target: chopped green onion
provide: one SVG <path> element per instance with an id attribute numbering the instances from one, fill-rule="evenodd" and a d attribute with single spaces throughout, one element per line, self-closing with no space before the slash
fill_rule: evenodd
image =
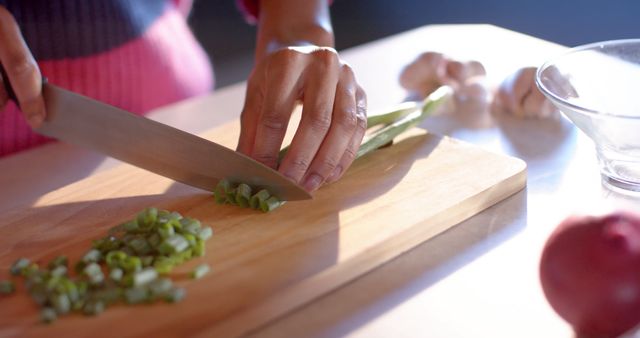
<path id="1" fill-rule="evenodd" d="M 198 239 L 197 238 L 195 246 L 192 247 L 193 255 L 193 256 L 200 257 L 204 256 L 205 252 L 205 244 L 204 240 Z"/>
<path id="2" fill-rule="evenodd" d="M 80 298 L 80 293 L 76 284 L 67 278 L 63 278 L 60 282 L 60 283 L 56 291 L 58 292 L 65 293 L 69 298 L 69 299 L 72 303 L 77 302 Z"/>
<path id="3" fill-rule="evenodd" d="M 186 290 L 183 288 L 174 288 L 166 294 L 165 299 L 165 301 L 172 303 L 175 303 L 181 301 L 186 295 Z"/>
<path id="4" fill-rule="evenodd" d="M 67 267 L 63 265 L 61 265 L 56 267 L 50 272 L 51 276 L 55 277 L 59 277 L 63 276 L 67 274 Z"/>
<path id="5" fill-rule="evenodd" d="M 197 234 L 201 227 L 201 223 L 198 221 L 193 219 L 187 218 L 183 218 L 180 222 L 182 226 L 182 233 L 187 233 L 195 235 Z"/>
<path id="6" fill-rule="evenodd" d="M 45 323 L 51 323 L 57 319 L 57 315 L 55 310 L 53 308 L 47 307 L 42 309 L 41 314 L 40 312 L 41 321 Z"/>
<path id="7" fill-rule="evenodd" d="M 136 220 L 132 220 L 127 222 L 122 225 L 123 229 L 127 232 L 134 232 L 138 230 L 139 228 L 138 222 Z"/>
<path id="8" fill-rule="evenodd" d="M 197 235 L 200 240 L 205 241 L 212 237 L 213 233 L 213 229 L 212 228 L 207 226 L 199 230 Z"/>
<path id="9" fill-rule="evenodd" d="M 38 274 L 40 270 L 38 264 L 34 263 L 30 263 L 28 266 L 21 270 L 22 277 L 23 276 L 27 278 L 31 278 L 30 277 Z"/>
<path id="10" fill-rule="evenodd" d="M 121 251 L 125 253 L 128 256 L 135 256 L 136 253 L 131 248 L 127 246 L 128 247 L 125 247 L 121 248 Z"/>
<path id="11" fill-rule="evenodd" d="M 3 280 L 1 281 L 0 282 L 0 294 L 10 294 L 14 292 L 15 290 L 15 285 L 12 281 L 8 280 Z"/>
<path id="12" fill-rule="evenodd" d="M 74 270 L 77 274 L 81 274 L 84 269 L 88 264 L 81 260 L 78 260 L 74 265 Z"/>
<path id="13" fill-rule="evenodd" d="M 185 239 L 183 236 L 177 234 L 166 239 L 162 242 L 158 248 L 159 251 L 164 254 L 172 254 L 177 253 L 183 251 L 189 247 L 189 243 Z"/>
<path id="14" fill-rule="evenodd" d="M 26 258 L 21 258 L 16 261 L 15 261 L 10 270 L 11 274 L 15 276 L 22 274 L 22 271 L 29 266 L 31 262 Z"/>
<path id="15" fill-rule="evenodd" d="M 162 238 L 158 238 L 158 243 L 160 242 L 160 239 L 165 239 L 170 237 L 174 235 L 175 233 L 174 227 L 171 222 L 167 223 L 161 224 L 158 226 L 157 233 Z M 154 245 L 156 246 L 159 244 Z"/>
<path id="16" fill-rule="evenodd" d="M 104 302 L 99 300 L 94 300 L 88 302 L 84 304 L 83 309 L 83 313 L 86 315 L 90 315 L 94 316 L 99 314 L 103 312 L 105 308 Z"/>
<path id="17" fill-rule="evenodd" d="M 143 228 L 148 228 L 152 226 L 157 220 L 158 216 L 158 209 L 156 208 L 147 208 L 138 214 L 137 218 L 137 222 L 140 227 Z"/>
<path id="18" fill-rule="evenodd" d="M 95 263 L 99 262 L 102 257 L 102 255 L 100 251 L 96 249 L 92 249 L 89 251 L 83 256 L 82 261 L 88 264 L 91 263 Z"/>
<path id="19" fill-rule="evenodd" d="M 147 238 L 148 243 L 154 248 L 156 248 L 161 242 L 163 238 L 158 234 L 160 233 L 154 233 L 150 235 Z"/>
<path id="20" fill-rule="evenodd" d="M 226 192 L 227 203 L 231 204 L 235 204 L 236 188 L 232 188 Z"/>
<path id="21" fill-rule="evenodd" d="M 168 257 L 165 257 L 161 256 L 156 259 L 154 263 L 154 267 L 159 274 L 166 274 L 171 272 L 175 264 L 176 264 L 174 260 Z"/>
<path id="22" fill-rule="evenodd" d="M 191 272 L 191 278 L 196 279 L 198 279 L 202 277 L 207 274 L 210 270 L 210 266 L 208 264 L 204 263 L 199 265 Z"/>
<path id="23" fill-rule="evenodd" d="M 250 186 L 244 183 L 240 183 L 236 189 L 235 202 L 238 206 L 242 207 L 246 207 L 245 208 L 249 206 L 249 202 L 251 198 L 251 190 L 252 190 Z"/>
<path id="24" fill-rule="evenodd" d="M 93 248 L 99 250 L 103 254 L 111 251 L 119 249 L 121 247 L 122 243 L 120 240 L 115 237 L 111 236 L 97 240 L 93 242 Z"/>
<path id="25" fill-rule="evenodd" d="M 169 293 L 172 290 L 173 284 L 171 280 L 167 278 L 159 278 L 149 283 L 148 287 L 151 294 L 151 297 L 155 299 L 163 297 Z"/>
<path id="26" fill-rule="evenodd" d="M 124 274 L 123 270 L 119 268 L 115 268 L 110 271 L 109 276 L 110 279 L 117 282 L 121 281 Z"/>
<path id="27" fill-rule="evenodd" d="M 43 283 L 39 283 L 32 286 L 28 288 L 29 292 L 29 293 L 34 301 L 39 305 L 45 305 L 46 302 L 47 304 L 48 298 L 48 293 L 44 284 Z"/>
<path id="28" fill-rule="evenodd" d="M 158 277 L 158 272 L 153 268 L 146 268 L 142 270 L 137 272 L 133 275 L 133 287 L 137 287 L 148 284 L 149 283 L 154 280 Z"/>
<path id="29" fill-rule="evenodd" d="M 225 180 L 220 180 L 217 185 L 215 191 L 215 198 L 217 203 L 219 204 L 223 204 L 227 202 L 227 192 L 231 189 L 231 185 L 229 181 Z"/>
<path id="30" fill-rule="evenodd" d="M 46 276 L 45 276 L 41 274 L 35 274 L 27 278 L 25 278 L 25 285 L 28 290 L 34 288 L 39 285 L 43 285 Z"/>
<path id="31" fill-rule="evenodd" d="M 49 262 L 48 267 L 50 269 L 54 269 L 57 267 L 62 266 L 66 267 L 68 264 L 68 260 L 66 256 L 63 255 L 59 256 L 58 256 Z"/>
<path id="32" fill-rule="evenodd" d="M 180 263 L 189 260 L 193 257 L 193 254 L 192 249 L 187 249 L 183 251 L 178 253 L 175 255 L 180 261 Z"/>
<path id="33" fill-rule="evenodd" d="M 252 196 L 250 200 L 250 207 L 254 209 L 259 209 L 261 204 L 265 202 L 271 195 L 270 194 L 266 189 L 262 189 Z"/>
<path id="34" fill-rule="evenodd" d="M 145 238 L 141 237 L 138 237 L 133 239 L 127 243 L 128 247 L 129 247 L 134 250 L 137 254 L 144 255 L 148 254 L 152 249 L 151 245 L 149 244 Z"/>
<path id="35" fill-rule="evenodd" d="M 51 297 L 50 301 L 53 306 L 58 314 L 65 314 L 69 312 L 71 308 L 71 303 L 67 295 L 65 294 L 55 294 Z"/>
<path id="36" fill-rule="evenodd" d="M 47 278 L 45 285 L 46 290 L 50 292 L 51 291 L 55 290 L 58 286 L 61 280 L 61 278 L 59 277 L 52 277 L 48 279 Z"/>
<path id="37" fill-rule="evenodd" d="M 80 298 L 80 299 L 74 302 L 72 302 L 72 311 L 79 311 L 83 309 L 86 303 L 86 299 L 82 298 Z"/>
<path id="38" fill-rule="evenodd" d="M 269 212 L 277 208 L 282 204 L 284 203 L 274 196 L 270 196 L 266 201 L 261 201 L 260 204 L 260 210 L 263 212 Z"/>
<path id="39" fill-rule="evenodd" d="M 106 255 L 105 260 L 107 264 L 107 266 L 111 268 L 120 266 L 124 260 L 128 257 L 127 254 L 122 251 L 118 250 L 114 250 L 116 251 L 111 251 Z"/>
<path id="40" fill-rule="evenodd" d="M 193 235 L 189 233 L 186 233 L 182 235 L 189 244 L 189 248 L 193 248 L 196 246 L 197 242 L 196 236 Z"/>
<path id="41" fill-rule="evenodd" d="M 126 302 L 130 304 L 136 304 L 144 302 L 148 300 L 149 298 L 149 290 L 145 287 L 140 286 L 131 288 L 125 290 L 124 294 Z"/>
<path id="42" fill-rule="evenodd" d="M 135 272 L 141 270 L 142 266 L 142 263 L 140 258 L 136 256 L 128 256 L 120 263 L 120 267 L 127 272 Z"/>
<path id="43" fill-rule="evenodd" d="M 100 267 L 97 263 L 91 263 L 85 267 L 83 271 L 84 275 L 89 278 L 88 279 L 91 284 L 99 284 L 103 282 L 104 278 L 103 272 L 102 271 Z"/>
<path id="44" fill-rule="evenodd" d="M 114 303 L 121 299 L 123 294 L 123 289 L 116 287 L 111 286 L 109 287 L 100 289 L 93 293 L 92 298 L 108 304 Z"/>
<path id="45" fill-rule="evenodd" d="M 154 257 L 152 256 L 142 256 L 144 257 L 140 257 L 141 261 L 143 267 L 148 267 L 152 265 L 154 260 Z"/>
<path id="46" fill-rule="evenodd" d="M 174 220 L 178 220 L 178 221 L 184 217 L 178 212 L 174 211 L 170 213 L 170 218 Z"/>
<path id="47" fill-rule="evenodd" d="M 171 212 L 170 212 L 166 210 L 160 210 L 158 211 L 157 222 L 160 223 L 166 223 L 170 218 Z"/>

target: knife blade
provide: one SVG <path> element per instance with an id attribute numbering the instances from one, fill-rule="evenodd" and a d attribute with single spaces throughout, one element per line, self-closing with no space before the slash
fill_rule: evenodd
<path id="1" fill-rule="evenodd" d="M 242 182 L 258 189 L 266 189 L 281 200 L 297 200 L 310 199 L 311 195 L 301 187 L 271 168 L 240 153 L 208 140 L 150 119 L 145 118 L 45 82 L 43 88 L 47 117 L 37 132 L 72 144 L 92 149 L 133 165 L 186 184 L 212 192 L 221 179 L 226 179 L 232 182 Z M 2 68 L 4 83 L 9 96 L 17 102 L 16 97 Z"/>
<path id="2" fill-rule="evenodd" d="M 220 179 L 227 179 L 232 182 L 242 182 L 259 189 L 264 188 L 282 200 L 299 200 L 312 198 L 310 194 L 301 187 L 271 168 L 244 155 L 216 143 L 186 132 L 91 99 L 48 83 L 44 83 L 43 90 L 48 117 L 37 131 L 42 134 L 62 140 L 69 143 L 90 148 L 131 164 L 186 184 L 212 192 Z"/>

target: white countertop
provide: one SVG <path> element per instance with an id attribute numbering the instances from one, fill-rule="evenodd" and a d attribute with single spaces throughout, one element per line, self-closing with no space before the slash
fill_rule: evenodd
<path id="1" fill-rule="evenodd" d="M 503 116 L 495 118 L 486 112 L 452 112 L 427 119 L 423 126 L 433 132 L 449 135 L 473 143 L 490 150 L 522 158 L 528 163 L 528 185 L 526 189 L 360 278 L 255 332 L 257 336 L 277 337 L 314 336 L 387 337 L 536 337 L 573 337 L 571 330 L 549 307 L 542 293 L 538 278 L 538 261 L 545 239 L 561 220 L 573 213 L 599 213 L 618 208 L 639 208 L 640 199 L 619 194 L 601 185 L 594 148 L 590 140 L 564 119 L 546 120 L 524 120 Z M 401 68 L 421 52 L 429 50 L 442 52 L 458 58 L 483 61 L 491 82 L 498 83 L 508 74 L 523 66 L 536 66 L 562 51 L 563 47 L 489 25 L 445 25 L 424 27 L 344 51 L 341 55 L 355 68 L 358 79 L 368 93 L 370 110 L 378 109 L 402 101 L 406 95 L 396 82 Z M 0 212 L 16 206 L 33 204 L 43 194 L 115 165 L 117 161 L 68 145 L 57 143 L 0 160 Z M 244 83 L 218 90 L 214 94 L 167 107 L 152 113 L 151 117 L 194 133 L 203 132 L 221 123 L 238 117 L 244 99 Z"/>

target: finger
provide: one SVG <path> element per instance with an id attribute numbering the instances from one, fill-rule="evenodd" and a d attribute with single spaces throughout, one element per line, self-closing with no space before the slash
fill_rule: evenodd
<path id="1" fill-rule="evenodd" d="M 465 66 L 467 70 L 467 79 L 476 76 L 482 76 L 486 75 L 486 70 L 481 62 L 475 61 L 476 60 L 472 60 L 465 63 Z"/>
<path id="2" fill-rule="evenodd" d="M 240 135 L 237 148 L 237 151 L 250 156 L 253 151 L 253 146 L 255 142 L 255 137 L 257 129 L 257 125 L 260 117 L 262 104 L 264 100 L 264 91 L 260 83 L 264 83 L 264 72 L 262 67 L 257 67 L 250 76 L 247 85 L 245 99 L 245 103 L 240 117 L 241 127 Z"/>
<path id="3" fill-rule="evenodd" d="M 513 96 L 512 87 L 506 83 L 504 81 L 498 89 L 497 93 L 495 95 L 493 105 L 497 108 L 499 112 L 512 114 L 516 109 L 516 101 Z"/>
<path id="4" fill-rule="evenodd" d="M 525 97 L 530 89 L 530 86 L 533 80 L 532 74 L 526 67 L 509 76 L 501 85 L 497 95 L 503 108 L 509 113 L 520 117 L 524 116 L 523 106 Z"/>
<path id="5" fill-rule="evenodd" d="M 463 62 L 454 60 L 450 60 L 446 66 L 446 73 L 449 78 L 453 80 L 454 84 L 457 86 L 462 86 L 472 78 L 477 77 L 484 76 L 486 72 L 483 65 L 477 61 L 473 61 Z"/>
<path id="6" fill-rule="evenodd" d="M 448 79 L 453 81 L 455 85 L 459 85 L 463 84 L 467 76 L 466 72 L 466 68 L 465 64 L 459 61 L 452 60 L 447 63 L 446 68 L 446 72 Z"/>
<path id="7" fill-rule="evenodd" d="M 0 39 L 3 43 L 0 46 L 0 60 L 9 78 L 4 81 L 9 81 L 19 101 L 19 106 L 32 127 L 38 127 L 44 119 L 45 115 L 45 108 L 44 101 L 41 94 L 42 88 L 42 77 L 35 61 L 22 37 L 18 26 L 14 18 L 4 7 L 0 6 Z"/>
<path id="8" fill-rule="evenodd" d="M 4 80 L 0 74 L 0 112 L 4 111 L 4 110 L 9 99 L 8 95 L 5 90 L 4 87 Z"/>
<path id="9" fill-rule="evenodd" d="M 335 171 L 343 171 L 339 167 L 341 159 L 347 149 L 352 138 L 357 129 L 356 86 L 355 79 L 353 72 L 349 66 L 344 65 L 340 72 L 339 81 L 337 85 L 333 109 L 331 126 L 315 157 L 312 162 L 307 173 L 303 179 L 303 187 L 309 191 L 314 191 Z"/>
<path id="10" fill-rule="evenodd" d="M 525 116 L 529 117 L 544 118 L 550 116 L 553 112 L 552 105 L 548 104 L 548 100 L 546 98 L 535 86 L 535 84 L 532 84 L 533 88 L 529 92 L 523 103 L 523 109 Z"/>
<path id="11" fill-rule="evenodd" d="M 295 51 L 286 49 L 274 53 L 273 58 L 267 67 L 263 84 L 264 95 L 259 119 L 255 124 L 255 135 L 251 153 L 251 157 L 264 164 L 275 169 L 277 167 L 278 153 L 282 144 L 288 124 L 298 96 L 298 82 L 301 72 L 301 63 L 300 54 Z"/>
<path id="12" fill-rule="evenodd" d="M 513 98 L 516 106 L 514 112 L 517 116 L 526 116 L 526 111 L 524 106 L 525 100 L 530 93 L 534 84 L 535 68 L 530 67 L 521 69 L 515 74 L 515 79 L 513 85 Z"/>
<path id="13" fill-rule="evenodd" d="M 332 114 L 338 80 L 339 60 L 335 52 L 328 49 L 323 49 L 312 52 L 313 61 L 306 70 L 302 117 L 298 128 L 295 134 L 289 151 L 283 160 L 279 169 L 283 174 L 296 182 L 300 182 L 316 155 L 332 123 Z"/>
<path id="14" fill-rule="evenodd" d="M 444 57 L 441 53 L 431 52 L 423 53 L 415 60 L 403 69 L 400 76 L 399 82 L 406 90 L 421 90 L 426 85 L 438 80 L 438 72 L 441 71 Z"/>
<path id="15" fill-rule="evenodd" d="M 455 98 L 459 101 L 468 101 L 483 102 L 487 102 L 489 94 L 487 89 L 485 85 L 480 81 L 476 81 L 470 82 L 468 81 L 458 89 L 455 93 Z"/>
<path id="16" fill-rule="evenodd" d="M 357 125 L 356 130 L 351 139 L 347 148 L 341 158 L 333 173 L 327 178 L 326 182 L 331 183 L 336 181 L 341 178 L 353 162 L 367 129 L 367 103 L 366 94 L 359 86 L 356 90 L 356 121 Z"/>

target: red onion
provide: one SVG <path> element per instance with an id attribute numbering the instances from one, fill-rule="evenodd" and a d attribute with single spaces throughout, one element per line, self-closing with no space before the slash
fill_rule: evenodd
<path id="1" fill-rule="evenodd" d="M 617 337 L 640 323 L 640 216 L 629 213 L 618 212 L 603 217 L 580 216 L 571 217 L 562 222 L 547 241 L 541 258 L 540 273 L 543 290 L 549 302 L 556 312 L 573 326 L 579 334 L 597 337 Z"/>

